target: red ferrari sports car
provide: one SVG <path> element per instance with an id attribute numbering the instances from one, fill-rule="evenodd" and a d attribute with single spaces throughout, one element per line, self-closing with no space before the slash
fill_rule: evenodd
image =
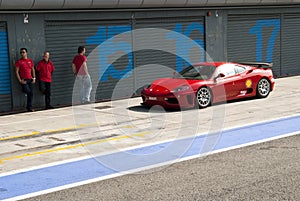
<path id="1" fill-rule="evenodd" d="M 202 62 L 190 66 L 178 73 L 174 73 L 174 76 L 170 78 L 161 78 L 152 82 L 152 84 L 146 87 L 141 91 L 142 105 L 149 107 L 156 105 L 160 105 L 166 108 L 174 109 L 185 108 L 194 108 L 192 107 L 204 108 L 209 106 L 214 103 L 249 97 L 254 97 L 263 98 L 267 97 L 272 90 L 274 90 L 274 77 L 271 69 L 272 63 L 248 62 L 241 63 L 229 62 Z"/>

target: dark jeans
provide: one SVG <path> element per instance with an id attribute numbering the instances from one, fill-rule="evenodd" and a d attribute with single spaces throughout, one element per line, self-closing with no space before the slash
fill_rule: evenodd
<path id="1" fill-rule="evenodd" d="M 40 81 L 39 86 L 40 91 L 45 95 L 45 103 L 46 107 L 49 107 L 50 105 L 51 88 L 51 83 L 49 82 Z"/>
<path id="2" fill-rule="evenodd" d="M 32 80 L 30 79 L 25 79 L 26 83 L 27 84 L 21 84 L 22 88 L 22 90 L 25 94 L 26 92 L 27 98 L 27 104 L 26 108 L 29 110 L 32 109 L 33 92 L 32 87 Z"/>

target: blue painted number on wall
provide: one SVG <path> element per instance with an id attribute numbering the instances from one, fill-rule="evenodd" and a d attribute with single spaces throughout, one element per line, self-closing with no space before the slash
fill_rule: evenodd
<path id="1" fill-rule="evenodd" d="M 132 44 L 127 41 L 119 41 L 107 40 L 117 35 L 131 30 L 131 26 L 126 25 L 124 26 L 100 26 L 97 32 L 94 36 L 88 37 L 86 41 L 87 44 L 94 44 L 99 45 L 106 41 L 105 47 L 110 47 L 103 51 L 99 50 L 99 72 L 101 76 L 100 81 L 108 81 L 110 76 L 114 79 L 121 79 L 124 75 L 128 75 L 133 69 Z M 166 35 L 166 39 L 171 40 L 175 40 L 176 50 L 177 56 L 180 52 L 180 55 L 184 55 L 184 58 L 176 57 L 176 68 L 178 72 L 189 63 L 189 56 L 191 49 L 195 47 L 195 44 L 187 44 L 178 38 L 178 37 L 171 34 Z M 198 23 L 191 23 L 184 29 L 182 24 L 178 23 L 175 27 L 174 31 L 182 34 L 188 37 L 191 36 L 192 32 L 198 31 L 200 36 L 204 34 L 204 28 L 202 24 Z M 109 61 L 109 57 L 122 50 L 128 58 L 128 62 L 127 67 L 121 70 L 115 68 L 115 66 Z M 205 53 L 201 47 L 201 53 L 199 57 L 199 61 L 203 61 Z M 204 44 L 203 40 L 194 40 L 199 46 L 203 47 Z"/>
<path id="2" fill-rule="evenodd" d="M 88 37 L 86 41 L 87 44 L 96 44 L 100 45 L 101 43 L 106 42 L 105 47 L 109 47 L 103 51 L 99 50 L 98 56 L 99 60 L 99 72 L 101 76 L 100 79 L 102 81 L 108 81 L 110 77 L 117 80 L 121 78 L 128 73 L 130 73 L 133 68 L 133 64 L 132 47 L 131 43 L 124 41 L 119 41 L 107 40 L 117 35 L 131 30 L 131 26 L 125 25 L 123 26 L 100 26 L 97 32 L 94 36 Z M 125 53 L 123 54 L 128 56 L 128 63 L 126 67 L 120 70 L 115 68 L 114 64 L 109 61 L 109 57 L 121 51 Z"/>
<path id="3" fill-rule="evenodd" d="M 205 60 L 204 40 L 196 39 L 193 40 L 197 45 L 200 50 L 200 54 L 198 60 L 199 61 L 191 61 L 190 55 L 194 55 L 190 52 L 194 47 L 195 49 L 195 43 L 191 43 L 187 44 L 185 40 L 181 37 L 179 37 L 171 32 L 167 34 L 167 38 L 170 39 L 175 40 L 176 46 L 176 69 L 179 73 L 184 67 L 190 66 L 192 62 L 200 62 Z M 197 22 L 192 22 L 194 23 L 191 23 L 184 29 L 182 24 L 180 23 L 176 24 L 174 31 L 184 35 L 188 37 L 191 37 L 192 32 L 198 32 L 200 36 L 204 35 L 204 27 L 201 23 Z M 181 57 L 177 56 L 180 55 Z"/>
<path id="4" fill-rule="evenodd" d="M 257 21 L 255 26 L 250 29 L 249 33 L 252 34 L 256 35 L 256 60 L 259 62 L 263 62 L 263 42 L 264 40 L 268 40 L 268 45 L 266 51 L 266 57 L 265 61 L 268 62 L 272 62 L 273 54 L 274 47 L 276 39 L 280 30 L 280 19 L 272 19 L 270 20 L 259 20 Z M 267 27 L 274 27 L 274 28 L 269 39 L 263 38 L 263 29 Z"/>

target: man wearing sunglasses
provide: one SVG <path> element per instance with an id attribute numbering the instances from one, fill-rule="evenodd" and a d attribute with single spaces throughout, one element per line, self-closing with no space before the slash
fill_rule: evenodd
<path id="1" fill-rule="evenodd" d="M 34 67 L 34 63 L 31 59 L 27 57 L 27 49 L 25 48 L 21 48 L 20 50 L 21 58 L 15 62 L 15 68 L 16 76 L 18 80 L 22 87 L 22 91 L 27 94 L 27 105 L 26 107 L 27 111 L 31 112 L 35 111 L 32 108 L 32 103 L 33 95 L 32 84 L 34 84 L 36 80 L 35 70 Z"/>

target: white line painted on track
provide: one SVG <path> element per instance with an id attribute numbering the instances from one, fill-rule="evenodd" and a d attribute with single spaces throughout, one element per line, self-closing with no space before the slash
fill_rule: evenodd
<path id="1" fill-rule="evenodd" d="M 224 130 L 221 134 L 219 141 L 209 150 L 204 149 L 204 151 L 200 148 L 206 140 L 206 138 L 215 137 L 211 135 L 200 135 L 192 137 L 179 139 L 135 148 L 126 149 L 126 152 L 118 152 L 96 156 L 92 158 L 82 158 L 82 160 L 62 163 L 51 166 L 33 169 L 23 172 L 1 175 L 0 180 L 2 192 L 0 192 L 0 199 L 12 200 L 27 198 L 73 187 L 136 172 L 174 163 L 193 159 L 212 154 L 239 148 L 281 138 L 299 134 L 300 132 L 300 116 L 292 116 L 294 117 L 283 118 L 268 122 L 250 125 L 237 128 Z M 192 141 L 191 146 L 181 155 L 174 154 L 175 150 L 178 146 L 171 146 L 180 144 L 190 140 Z M 163 149 L 168 151 L 161 158 L 153 157 L 150 152 Z M 105 163 L 109 160 L 114 166 L 107 167 Z M 29 188 L 23 188 L 25 180 Z M 47 177 L 47 184 L 43 183 Z M 12 191 L 17 188 L 19 192 Z M 74 170 L 70 172 L 70 167 Z M 120 163 L 122 165 L 117 167 Z"/>

